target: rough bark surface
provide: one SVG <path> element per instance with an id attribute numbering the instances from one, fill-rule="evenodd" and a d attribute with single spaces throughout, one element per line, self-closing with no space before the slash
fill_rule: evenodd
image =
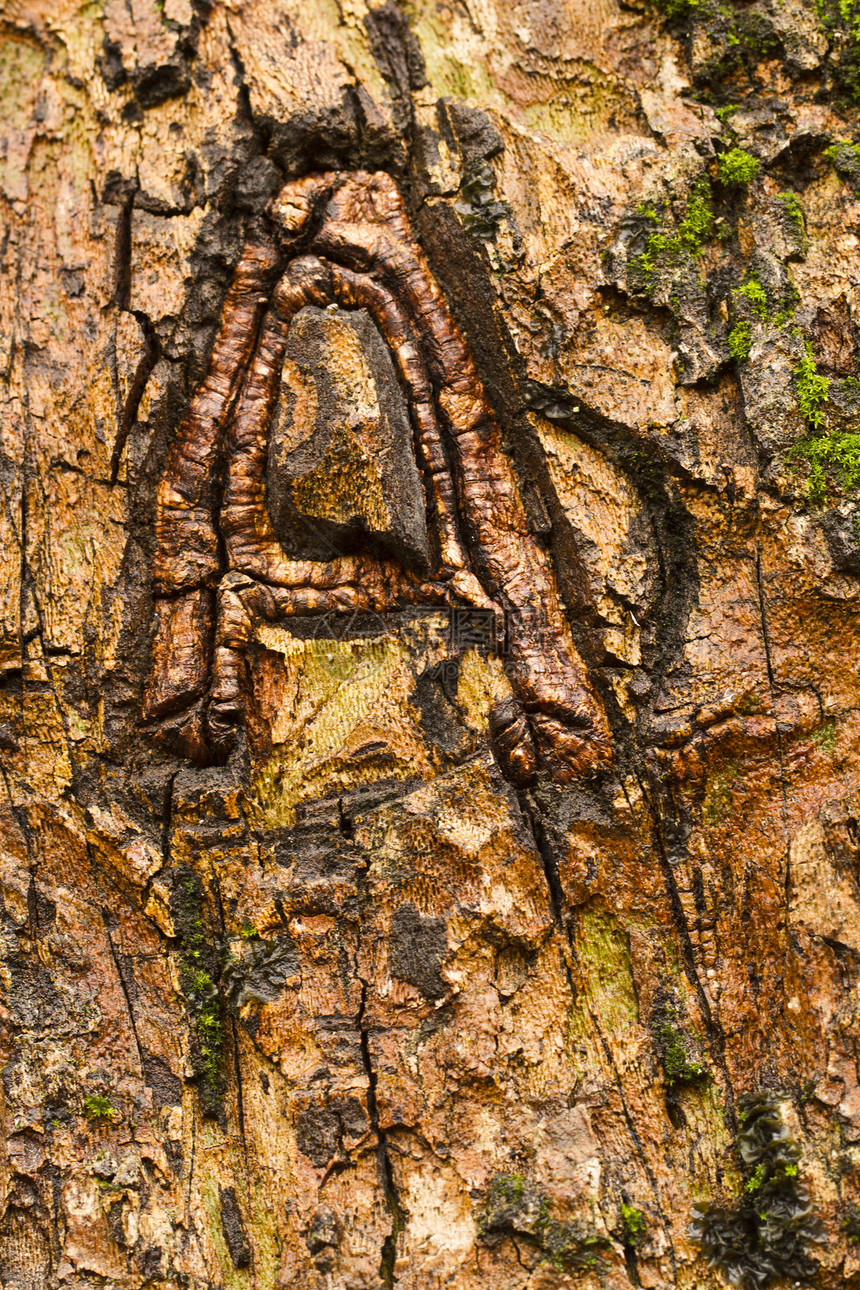
<path id="1" fill-rule="evenodd" d="M 860 761 L 860 371 L 857 322 L 860 209 L 860 12 L 854 2 L 411 0 L 374 7 L 361 0 L 5 0 L 0 8 L 0 399 L 0 1106 L 0 1285 L 5 1290 L 454 1288 L 860 1286 Z M 402 199 L 402 215 L 353 218 L 373 185 Z M 477 605 L 507 613 L 505 639 L 456 617 Z M 242 488 L 269 507 L 264 552 Z M 283 302 L 316 275 L 288 336 Z M 296 210 L 322 183 L 333 205 Z"/>

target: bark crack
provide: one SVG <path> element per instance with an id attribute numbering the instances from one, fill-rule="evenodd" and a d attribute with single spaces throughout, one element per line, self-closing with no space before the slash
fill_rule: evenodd
<path id="1" fill-rule="evenodd" d="M 370 1122 L 377 1139 L 377 1166 L 387 1208 L 391 1217 L 391 1228 L 382 1245 L 379 1273 L 382 1284 L 385 1288 L 393 1287 L 397 1281 L 395 1270 L 397 1240 L 405 1225 L 405 1215 L 399 1198 L 388 1147 L 386 1130 L 381 1127 L 377 1098 L 378 1076 L 373 1064 L 369 1044 L 369 1031 L 366 1022 L 368 983 L 360 978 L 361 982 L 361 996 L 357 1021 L 362 1062 L 367 1080 L 367 1099 Z"/>
<path id="2" fill-rule="evenodd" d="M 563 956 L 567 981 L 572 1000 L 576 1000 L 579 995 L 568 955 L 576 957 L 576 948 L 570 926 L 563 915 L 565 901 L 556 858 L 546 836 L 538 809 L 528 792 L 519 792 L 521 809 L 529 825 L 546 879 L 550 903 L 554 917 L 568 951 Z M 671 1226 L 663 1210 L 657 1179 L 652 1170 L 627 1106 L 621 1077 L 614 1055 L 594 1013 L 586 1000 L 585 1005 L 591 1022 L 612 1072 L 627 1129 L 650 1186 L 659 1218 L 665 1234 L 674 1277 L 677 1269 Z"/>
<path id="3" fill-rule="evenodd" d="M 776 683 L 773 664 L 770 635 L 767 617 L 767 605 L 762 574 L 762 558 L 761 541 L 757 542 L 755 568 L 762 634 L 772 711 L 776 732 L 777 748 L 780 778 L 782 817 L 785 840 L 785 867 L 784 890 L 786 926 L 788 925 L 788 912 L 790 901 L 790 885 L 791 881 L 790 862 L 790 827 L 788 813 L 788 799 L 783 737 L 776 706 Z"/>
<path id="4" fill-rule="evenodd" d="M 721 1026 L 714 1016 L 709 999 L 699 976 L 695 960 L 695 951 L 662 830 L 662 823 L 659 811 L 649 792 L 646 784 L 639 778 L 639 785 L 652 820 L 655 849 L 658 854 L 675 926 L 679 936 L 682 963 L 688 980 L 695 990 L 699 1005 L 708 1033 L 710 1054 L 724 1078 L 727 1097 L 726 1111 L 733 1134 L 737 1132 L 734 1089 L 725 1056 L 725 1037 Z"/>

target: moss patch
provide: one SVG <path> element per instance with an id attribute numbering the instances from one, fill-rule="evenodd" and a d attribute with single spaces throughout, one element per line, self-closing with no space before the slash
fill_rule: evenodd
<path id="1" fill-rule="evenodd" d="M 659 998 L 652 1014 L 650 1028 L 659 1049 L 667 1083 L 670 1087 L 691 1085 L 700 1083 L 710 1078 L 710 1072 L 704 1062 L 698 1042 L 685 1027 L 681 1005 L 672 993 L 664 992 Z"/>
<path id="2" fill-rule="evenodd" d="M 91 1121 L 110 1120 L 114 1115 L 115 1107 L 108 1097 L 101 1095 L 89 1095 L 83 1099 L 83 1112 L 86 1118 Z"/>
<path id="3" fill-rule="evenodd" d="M 621 1219 L 625 1244 L 637 1246 L 645 1239 L 647 1228 L 645 1217 L 642 1211 L 627 1203 L 622 1200 L 621 1211 Z"/>
<path id="4" fill-rule="evenodd" d="M 752 312 L 765 322 L 768 316 L 768 298 L 763 286 L 754 274 L 750 274 L 746 281 L 736 289 L 736 295 L 747 301 Z"/>
<path id="5" fill-rule="evenodd" d="M 824 155 L 838 175 L 845 181 L 860 188 L 860 146 L 843 141 L 834 144 L 826 149 Z"/>
<path id="6" fill-rule="evenodd" d="M 804 354 L 794 372 L 798 405 L 805 422 L 812 429 L 819 429 L 824 418 L 823 405 L 828 401 L 830 386 L 829 378 L 818 373 L 810 343 L 806 340 Z"/>
<path id="7" fill-rule="evenodd" d="M 760 169 L 760 162 L 753 155 L 738 147 L 733 147 L 718 157 L 718 173 L 720 181 L 725 185 L 737 187 L 750 183 L 757 175 Z"/>
<path id="8" fill-rule="evenodd" d="M 192 1027 L 192 1058 L 202 1107 L 206 1115 L 217 1118 L 222 1112 L 223 1084 L 221 1073 L 224 1039 L 220 996 L 217 983 L 221 972 L 221 954 L 205 915 L 205 901 L 200 880 L 187 865 L 175 870 L 171 909 L 179 941 L 179 972 L 180 984 Z"/>
<path id="9" fill-rule="evenodd" d="M 711 192 L 710 185 L 705 177 L 700 177 L 694 184 L 688 199 L 685 212 L 679 226 L 679 233 L 682 240 L 693 254 L 697 254 L 703 245 L 715 235 L 715 223 L 711 200 Z"/>
<path id="10" fill-rule="evenodd" d="M 746 321 L 739 321 L 730 331 L 728 337 L 728 344 L 730 355 L 735 361 L 744 362 L 748 360 L 752 345 L 752 328 L 750 323 Z"/>
<path id="11" fill-rule="evenodd" d="M 828 494 L 828 474 L 834 477 L 844 490 L 852 491 L 860 488 L 860 432 L 826 427 L 826 409 L 831 396 L 831 379 L 818 372 L 809 342 L 805 341 L 804 353 L 794 372 L 797 401 L 809 434 L 790 450 L 789 461 L 803 461 L 808 467 L 806 486 L 807 495 L 813 503 L 824 503 Z M 839 384 L 843 393 L 853 385 L 850 378 Z"/>

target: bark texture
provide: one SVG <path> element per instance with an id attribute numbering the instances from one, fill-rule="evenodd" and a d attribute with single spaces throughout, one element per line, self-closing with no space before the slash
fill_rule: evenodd
<path id="1" fill-rule="evenodd" d="M 0 1286 L 5 1290 L 376 1290 L 477 1290 L 860 1286 L 860 761 L 860 372 L 857 323 L 860 216 L 860 12 L 854 2 L 567 0 L 214 0 L 4 0 L 0 8 L 0 204 L 0 945 Z"/>

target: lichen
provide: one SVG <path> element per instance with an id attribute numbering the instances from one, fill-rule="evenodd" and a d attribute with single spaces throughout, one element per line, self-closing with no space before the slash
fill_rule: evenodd
<path id="1" fill-rule="evenodd" d="M 707 782 L 703 807 L 703 818 L 705 823 L 712 826 L 719 825 L 728 817 L 733 805 L 733 796 L 732 787 L 739 776 L 739 769 L 736 763 L 731 762 L 710 776 Z"/>
<path id="2" fill-rule="evenodd" d="M 836 745 L 836 724 L 835 720 L 830 720 L 823 723 L 812 732 L 810 737 L 813 743 L 821 749 L 826 755 L 830 755 L 834 752 Z"/>
<path id="3" fill-rule="evenodd" d="M 781 1278 L 806 1282 L 816 1274 L 817 1265 L 808 1252 L 808 1243 L 821 1240 L 808 1193 L 798 1180 L 800 1149 L 784 1122 L 780 1108 L 782 1096 L 769 1090 L 741 1098 L 739 1105 L 741 1127 L 735 1144 L 744 1185 L 739 1199 L 725 1204 L 702 1202 L 694 1206 L 687 1234 L 699 1244 L 710 1267 L 718 1269 L 733 1286 L 758 1290 Z"/>
<path id="4" fill-rule="evenodd" d="M 506 1237 L 516 1237 L 529 1241 L 540 1251 L 541 1261 L 561 1270 L 599 1270 L 601 1263 L 599 1252 L 610 1245 L 608 1238 L 598 1235 L 584 1223 L 556 1219 L 551 1215 L 548 1201 L 539 1184 L 516 1173 L 496 1176 L 492 1181 L 478 1204 L 477 1223 L 479 1237 L 485 1244 L 493 1246 Z"/>

